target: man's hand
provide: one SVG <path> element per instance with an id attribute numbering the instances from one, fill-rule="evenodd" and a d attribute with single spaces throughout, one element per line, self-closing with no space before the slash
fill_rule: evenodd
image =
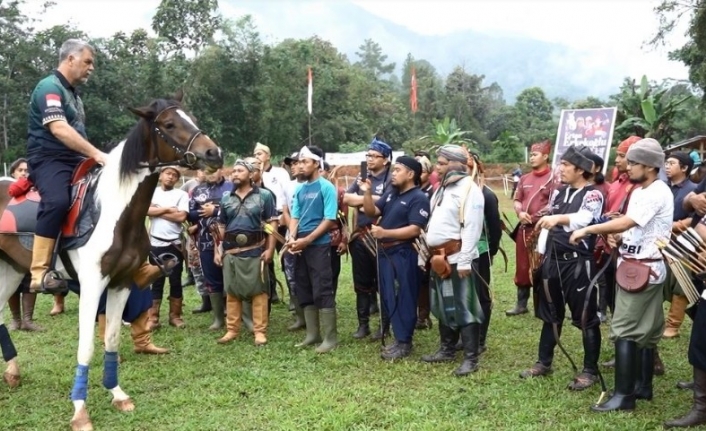
<path id="1" fill-rule="evenodd" d="M 465 278 L 471 275 L 471 270 L 464 270 L 466 269 L 460 270 L 459 268 L 458 272 L 457 270 L 459 278 Z"/>
<path id="2" fill-rule="evenodd" d="M 555 215 L 551 215 L 549 216 L 545 216 L 539 219 L 535 227 L 535 230 L 546 229 L 551 229 L 557 225 L 559 220 L 559 217 Z"/>
<path id="3" fill-rule="evenodd" d="M 198 232 L 199 226 L 195 224 L 190 226 L 189 226 L 187 230 L 188 234 L 193 236 L 194 235 Z"/>
<path id="4" fill-rule="evenodd" d="M 274 253 L 274 250 L 272 250 L 268 248 L 261 254 L 261 260 L 268 264 L 272 261 Z"/>
<path id="5" fill-rule="evenodd" d="M 672 232 L 676 234 L 682 233 L 682 232 L 686 231 L 689 226 L 683 221 L 674 221 L 672 225 Z"/>
<path id="6" fill-rule="evenodd" d="M 211 203 L 206 203 L 200 208 L 198 212 L 201 217 L 212 217 L 216 211 L 216 207 Z"/>
<path id="7" fill-rule="evenodd" d="M 105 166 L 107 162 L 108 156 L 107 154 L 101 151 L 96 151 L 92 158 L 98 163 L 104 166 Z"/>
<path id="8" fill-rule="evenodd" d="M 616 211 L 612 212 L 609 212 L 604 214 L 604 216 L 612 220 L 621 216 L 622 215 L 620 212 Z"/>
<path id="9" fill-rule="evenodd" d="M 377 225 L 372 225 L 370 228 L 370 232 L 373 237 L 377 239 L 383 239 L 387 237 L 387 231 L 379 226 Z"/>
<path id="10" fill-rule="evenodd" d="M 222 257 L 220 252 L 216 251 L 214 253 L 214 262 L 216 266 L 222 267 Z"/>
<path id="11" fill-rule="evenodd" d="M 577 245 L 581 240 L 587 236 L 588 236 L 588 233 L 586 232 L 586 228 L 582 228 L 576 230 L 572 232 L 569 242 L 574 245 Z"/>
<path id="12" fill-rule="evenodd" d="M 337 253 L 338 255 L 342 255 L 346 254 L 348 250 L 347 239 L 344 237 L 337 247 Z"/>
<path id="13" fill-rule="evenodd" d="M 518 214 L 519 222 L 522 224 L 530 224 L 532 223 L 531 216 L 526 212 L 523 211 Z"/>
<path id="14" fill-rule="evenodd" d="M 608 234 L 606 237 L 606 241 L 609 247 L 613 248 L 618 248 L 622 242 L 622 238 L 621 234 Z"/>
<path id="15" fill-rule="evenodd" d="M 360 191 L 364 193 L 370 190 L 371 190 L 371 181 L 368 179 L 359 179 L 357 182 Z"/>
<path id="16" fill-rule="evenodd" d="M 689 202 L 692 206 L 698 215 L 702 216 L 706 214 L 706 194 L 702 193 L 703 194 L 696 194 L 691 197 Z"/>
<path id="17" fill-rule="evenodd" d="M 297 253 L 302 251 L 308 247 L 311 243 L 311 239 L 310 241 L 307 236 L 303 238 L 295 239 L 292 243 L 291 241 L 290 249 L 293 253 Z"/>

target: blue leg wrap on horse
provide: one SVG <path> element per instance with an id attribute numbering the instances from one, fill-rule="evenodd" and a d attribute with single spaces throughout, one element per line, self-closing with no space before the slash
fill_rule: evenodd
<path id="1" fill-rule="evenodd" d="M 7 329 L 4 324 L 0 324 L 0 349 L 2 350 L 3 358 L 6 362 L 13 359 L 17 356 L 17 352 Z"/>
<path id="2" fill-rule="evenodd" d="M 71 401 L 85 401 L 87 397 L 87 389 L 89 366 L 87 365 L 77 365 L 74 383 L 71 394 Z"/>
<path id="3" fill-rule="evenodd" d="M 103 384 L 105 388 L 109 390 L 114 388 L 118 386 L 118 352 L 109 352 L 105 351 L 104 365 Z"/>

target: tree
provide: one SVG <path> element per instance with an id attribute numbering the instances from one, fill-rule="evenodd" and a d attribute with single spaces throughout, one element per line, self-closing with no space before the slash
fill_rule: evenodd
<path id="1" fill-rule="evenodd" d="M 383 54 L 381 46 L 371 39 L 366 39 L 362 45 L 358 49 L 355 56 L 358 56 L 359 60 L 355 65 L 359 67 L 364 71 L 375 79 L 380 79 L 381 76 L 389 74 L 393 72 L 395 68 L 395 63 L 386 63 L 388 56 Z"/>
<path id="2" fill-rule="evenodd" d="M 547 98 L 542 90 L 536 86 L 522 91 L 518 96 L 510 117 L 508 130 L 514 135 L 518 137 L 525 146 L 550 138 L 556 134 L 557 126 L 553 118 L 553 107 L 551 102 Z"/>
<path id="3" fill-rule="evenodd" d="M 218 0 L 162 0 L 152 20 L 152 28 L 158 36 L 166 39 L 175 50 L 180 51 L 186 49 L 194 51 L 197 55 L 211 41 L 221 25 L 222 19 L 218 12 Z"/>

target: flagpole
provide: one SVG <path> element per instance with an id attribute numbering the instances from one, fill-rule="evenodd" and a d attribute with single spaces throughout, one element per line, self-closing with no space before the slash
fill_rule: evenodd
<path id="1" fill-rule="evenodd" d="M 308 137 L 309 145 L 312 146 L 312 140 L 311 121 L 313 98 L 313 79 L 311 67 L 308 67 L 308 83 L 307 100 L 308 122 Z"/>

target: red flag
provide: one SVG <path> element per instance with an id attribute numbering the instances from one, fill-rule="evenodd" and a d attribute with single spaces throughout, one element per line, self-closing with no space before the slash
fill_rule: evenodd
<path id="1" fill-rule="evenodd" d="M 312 112 L 312 108 L 313 86 L 313 82 L 312 71 L 310 67 L 308 69 L 308 87 L 307 104 L 308 112 L 311 116 Z"/>
<path id="2" fill-rule="evenodd" d="M 410 100 L 411 112 L 416 113 L 418 109 L 417 102 L 417 87 L 416 72 L 414 68 L 412 68 L 411 77 Z"/>

